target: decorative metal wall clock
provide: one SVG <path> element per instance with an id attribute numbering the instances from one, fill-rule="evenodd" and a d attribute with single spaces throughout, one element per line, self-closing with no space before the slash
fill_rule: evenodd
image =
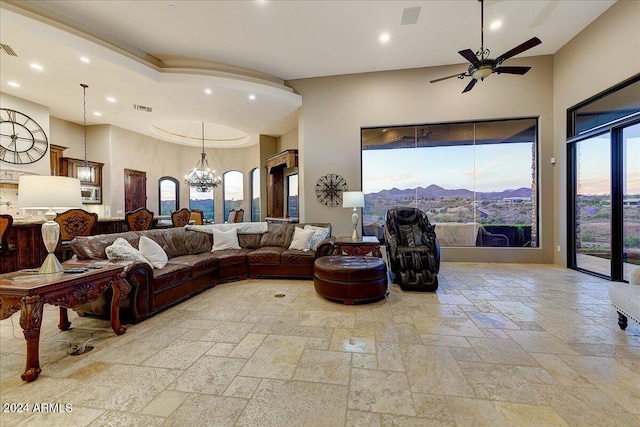
<path id="1" fill-rule="evenodd" d="M 43 158 L 48 149 L 48 141 L 45 132 L 36 121 L 26 115 L 15 110 L 4 108 L 0 108 L 0 161 L 12 164 L 29 164 L 34 163 Z"/>
<path id="2" fill-rule="evenodd" d="M 324 205 L 331 207 L 342 205 L 342 195 L 343 191 L 347 191 L 348 189 L 346 181 L 343 177 L 337 174 L 331 173 L 323 176 L 317 181 L 315 189 L 317 200 Z"/>

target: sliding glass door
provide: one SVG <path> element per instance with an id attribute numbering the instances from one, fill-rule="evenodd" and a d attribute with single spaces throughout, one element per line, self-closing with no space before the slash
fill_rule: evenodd
<path id="1" fill-rule="evenodd" d="M 627 127 L 622 130 L 622 153 L 624 161 L 623 166 L 623 205 L 622 209 L 623 213 L 623 278 L 628 281 L 630 278 L 630 273 L 634 266 L 640 265 L 640 123 Z"/>
<path id="2" fill-rule="evenodd" d="M 640 74 L 569 109 L 567 118 L 568 128 L 568 219 L 569 241 L 568 263 L 570 267 L 603 276 L 615 281 L 629 280 L 631 270 L 640 264 Z"/>
<path id="3" fill-rule="evenodd" d="M 576 181 L 575 192 L 576 196 L 575 215 L 575 235 L 576 267 L 607 276 L 611 276 L 611 165 L 610 134 L 608 133 L 580 141 L 575 144 L 576 160 Z"/>

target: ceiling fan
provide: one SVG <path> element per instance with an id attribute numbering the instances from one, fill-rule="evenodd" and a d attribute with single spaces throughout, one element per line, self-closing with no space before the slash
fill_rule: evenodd
<path id="1" fill-rule="evenodd" d="M 457 52 L 471 63 L 466 72 L 460 73 L 429 81 L 433 83 L 456 77 L 463 80 L 466 77 L 472 77 L 472 79 L 465 88 L 462 93 L 468 92 L 474 87 L 478 80 L 483 80 L 493 73 L 502 74 L 512 74 L 523 75 L 529 71 L 531 67 L 519 66 L 500 66 L 505 60 L 521 53 L 542 43 L 539 38 L 534 37 L 506 52 L 494 59 L 489 58 L 490 51 L 484 47 L 484 0 L 478 0 L 481 4 L 481 47 L 475 54 L 471 49 L 467 49 Z"/>

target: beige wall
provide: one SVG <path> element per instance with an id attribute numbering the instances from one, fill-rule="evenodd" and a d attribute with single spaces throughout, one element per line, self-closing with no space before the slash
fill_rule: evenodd
<path id="1" fill-rule="evenodd" d="M 103 172 L 103 205 L 84 205 L 85 209 L 97 213 L 102 217 L 122 217 L 124 213 L 124 168 L 147 172 L 147 207 L 158 214 L 158 179 L 163 176 L 172 176 L 180 181 L 180 207 L 189 207 L 189 188 L 182 182 L 186 172 L 192 169 L 200 158 L 201 148 L 173 144 L 142 135 L 110 125 L 87 126 L 87 160 L 104 163 Z M 250 212 L 250 172 L 253 168 L 260 167 L 260 145 L 237 149 L 219 149 L 209 148 L 205 150 L 210 166 L 219 175 L 229 170 L 238 170 L 244 173 L 244 192 L 243 209 Z M 50 132 L 48 110 L 44 109 L 40 124 L 46 123 L 50 143 L 67 147 L 63 156 L 84 159 L 83 126 L 51 116 Z M 216 188 L 214 196 L 217 221 L 222 221 L 224 208 L 222 188 Z M 49 174 L 49 155 L 45 161 L 37 162 L 38 169 L 47 169 L 36 173 Z M 21 111 L 27 110 L 32 114 L 37 114 L 37 108 L 27 109 L 23 104 L 13 107 Z M 33 166 L 22 168 L 34 172 Z"/>
<path id="2" fill-rule="evenodd" d="M 19 98 L 0 92 L 0 107 L 12 109 L 24 114 L 36 121 L 46 134 L 50 143 L 56 144 L 56 142 L 52 141 L 50 135 L 50 120 L 48 107 Z M 5 170 L 22 171 L 42 175 L 51 175 L 49 156 L 45 155 L 42 159 L 32 164 L 24 165 L 16 165 L 3 162 L 0 162 L 0 169 Z"/>
<path id="3" fill-rule="evenodd" d="M 200 158 L 201 149 L 174 144 L 162 141 L 113 126 L 103 126 L 107 131 L 92 140 L 93 143 L 99 143 L 109 147 L 109 157 L 101 158 L 105 153 L 95 156 L 92 160 L 104 162 L 105 194 L 105 205 L 109 205 L 113 217 L 121 216 L 124 211 L 124 168 L 147 172 L 147 207 L 154 212 L 158 212 L 158 179 L 163 176 L 172 176 L 180 181 L 180 207 L 188 207 L 189 199 L 189 188 L 182 182 L 186 172 L 192 169 Z M 244 194 L 243 207 L 246 211 L 250 209 L 249 194 L 250 187 L 249 176 L 250 170 L 260 165 L 259 146 L 257 145 L 238 149 L 205 149 L 210 167 L 219 175 L 229 170 L 238 170 L 244 173 Z M 223 217 L 223 197 L 221 188 L 217 188 L 214 193 L 216 221 L 221 222 Z"/>
<path id="4" fill-rule="evenodd" d="M 500 248 L 444 248 L 442 258 L 473 261 L 553 262 L 554 225 L 553 220 L 553 170 L 549 160 L 553 154 L 553 124 L 552 105 L 553 63 L 551 55 L 510 60 L 508 65 L 529 65 L 534 68 L 525 76 L 494 75 L 476 85 L 474 90 L 465 94 L 460 93 L 468 82 L 454 79 L 431 85 L 428 80 L 464 71 L 463 65 L 294 80 L 289 83 L 303 98 L 299 124 L 300 187 L 306 189 L 301 195 L 301 219 L 306 222 L 331 222 L 337 235 L 350 235 L 352 230 L 350 211 L 341 207 L 327 208 L 317 201 L 313 190 L 317 179 L 328 173 L 336 173 L 345 177 L 349 190 L 361 190 L 361 156 L 360 127 L 426 123 L 519 117 L 540 117 L 539 170 L 541 248 L 504 249 Z"/>
<path id="5" fill-rule="evenodd" d="M 278 138 L 278 152 L 280 152 L 291 149 L 298 149 L 298 128 L 295 128 L 290 131 L 284 134 Z"/>
<path id="6" fill-rule="evenodd" d="M 566 265 L 566 243 L 567 239 L 566 208 L 566 113 L 567 109 L 615 85 L 640 72 L 640 2 L 626 0 L 617 2 L 595 21 L 568 43 L 554 55 L 554 72 L 553 76 L 554 86 L 554 149 L 558 162 L 555 171 L 555 201 L 554 220 L 556 224 L 555 245 L 560 245 L 561 251 L 555 253 L 555 264 Z"/>

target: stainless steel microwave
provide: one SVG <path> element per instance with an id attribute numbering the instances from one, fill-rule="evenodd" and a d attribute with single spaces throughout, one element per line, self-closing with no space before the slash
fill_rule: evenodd
<path id="1" fill-rule="evenodd" d="M 101 190 L 99 186 L 94 186 L 82 185 L 81 190 L 82 204 L 101 204 Z"/>

